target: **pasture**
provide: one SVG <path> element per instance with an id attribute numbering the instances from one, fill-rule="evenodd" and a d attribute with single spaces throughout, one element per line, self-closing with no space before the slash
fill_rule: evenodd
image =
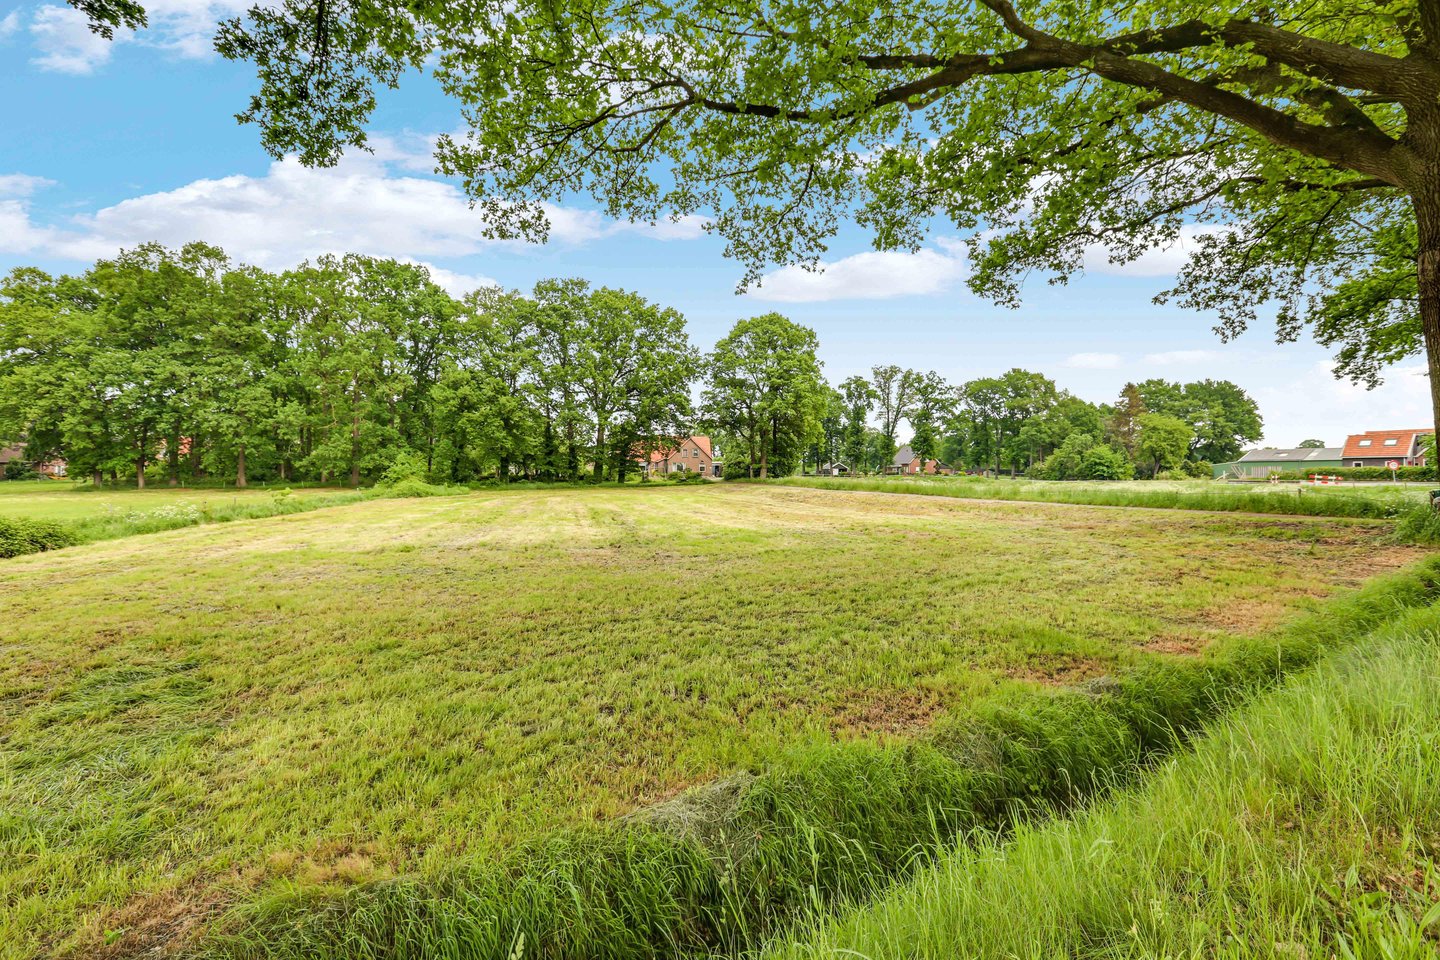
<path id="1" fill-rule="evenodd" d="M 1388 543 L 1388 525 L 1367 521 L 986 503 L 749 485 L 498 491 L 420 500 L 372 500 L 280 517 L 190 528 L 23 557 L 0 564 L 0 771 L 0 957 L 186 945 L 228 908 L 284 891 L 328 893 L 380 878 L 433 874 L 498 854 L 548 830 L 611 819 L 738 770 L 763 768 L 803 741 L 908 738 L 954 707 L 1003 688 L 1064 685 L 1195 652 L 1225 639 L 1268 630 L 1332 594 L 1421 557 L 1420 550 Z"/>

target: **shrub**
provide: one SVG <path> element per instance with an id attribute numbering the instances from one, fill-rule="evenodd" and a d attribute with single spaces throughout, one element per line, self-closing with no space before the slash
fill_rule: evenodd
<path id="1" fill-rule="evenodd" d="M 453 487 L 427 483 L 422 477 L 412 476 L 392 483 L 384 482 L 376 487 L 379 496 L 387 498 L 409 498 L 443 496 L 467 493 L 469 488 L 461 486 Z"/>
<path id="2" fill-rule="evenodd" d="M 0 517 L 0 558 L 8 558 L 71 546 L 78 542 L 78 537 L 67 526 L 51 521 Z"/>
<path id="3" fill-rule="evenodd" d="M 1113 480 L 1130 479 L 1135 469 L 1123 452 L 1104 444 L 1097 444 L 1080 457 L 1081 479 L 1100 480 Z"/>
<path id="4" fill-rule="evenodd" d="M 402 451 L 395 458 L 380 479 L 377 485 L 384 486 L 394 486 L 409 481 L 425 481 L 427 470 L 425 462 L 417 455 L 409 451 Z"/>

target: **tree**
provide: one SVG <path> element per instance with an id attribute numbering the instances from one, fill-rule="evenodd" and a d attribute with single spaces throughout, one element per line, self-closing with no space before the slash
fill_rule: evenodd
<path id="1" fill-rule="evenodd" d="M 888 451 L 883 454 L 882 462 L 888 463 L 895 453 L 899 421 L 908 415 L 913 393 L 920 379 L 915 371 L 891 364 L 872 367 L 872 379 L 876 408 L 880 418 L 879 428 Z"/>
<path id="2" fill-rule="evenodd" d="M 875 392 L 867 380 L 859 375 L 846 379 L 841 386 L 845 415 L 843 450 L 851 471 L 861 471 L 869 468 L 867 435 L 869 414 L 877 397 Z"/>
<path id="3" fill-rule="evenodd" d="M 1320 449 L 1325 447 L 1324 441 L 1316 439 L 1307 439 L 1300 442 L 1297 448 L 1304 449 Z"/>
<path id="4" fill-rule="evenodd" d="M 377 86 L 395 86 L 413 68 L 429 68 L 441 88 L 457 93 L 472 133 L 438 143 L 440 168 L 463 177 L 494 235 L 542 237 L 548 228 L 543 203 L 583 189 L 598 196 L 612 214 L 640 219 L 705 212 L 754 279 L 767 261 L 813 261 L 847 215 L 871 229 L 882 248 L 914 246 L 940 216 L 976 232 L 974 288 L 1007 301 L 1016 297 L 1016 278 L 1035 269 L 1071 275 L 1097 242 L 1121 262 L 1187 234 L 1193 252 L 1173 293 L 1188 306 L 1217 309 L 1226 336 L 1252 323 L 1261 304 L 1278 303 L 1282 338 L 1338 313 L 1350 317 L 1336 334 L 1349 344 L 1398 335 L 1391 356 L 1424 349 L 1440 423 L 1440 107 L 1440 10 L 1433 1 L 1229 3 L 1203 11 L 1179 0 L 1134 4 L 1110 0 L 941 3 L 913 0 L 887 17 L 862 0 L 788 5 L 638 2 L 600 7 L 580 0 L 527 0 L 457 5 L 378 0 L 297 0 L 261 6 L 223 25 L 216 46 L 224 56 L 256 63 L 261 84 L 241 118 L 257 123 L 267 150 L 324 165 L 364 140 Z M 102 34 L 144 20 L 134 0 L 71 0 Z"/>
<path id="5" fill-rule="evenodd" d="M 769 477 L 772 463 L 792 463 L 819 425 L 824 397 L 815 333 L 774 312 L 738 322 L 707 359 L 709 381 L 703 400 L 706 417 L 720 429 L 743 444 L 749 476 Z M 740 449 L 731 444 L 726 456 L 733 458 Z"/>
<path id="6" fill-rule="evenodd" d="M 911 449 L 922 462 L 938 457 L 940 441 L 940 426 L 953 415 L 955 400 L 954 393 L 945 380 L 934 371 L 915 377 L 911 393 L 912 398 L 909 417 L 913 431 Z"/>
<path id="7" fill-rule="evenodd" d="M 1240 387 L 1228 381 L 1205 380 L 1181 385 L 1153 378 L 1137 386 L 1146 411 L 1166 414 L 1183 420 L 1191 427 L 1192 435 L 1188 452 L 1190 459 L 1213 462 L 1228 462 L 1239 456 L 1245 443 L 1257 441 L 1263 434 L 1263 425 L 1256 402 Z"/>
<path id="8" fill-rule="evenodd" d="M 1132 459 L 1135 457 L 1139 434 L 1139 417 L 1148 411 L 1139 387 L 1133 383 L 1126 383 L 1114 407 L 1109 424 L 1109 431 L 1114 440 Z"/>
<path id="9" fill-rule="evenodd" d="M 1178 418 L 1160 413 L 1145 413 L 1138 418 L 1139 433 L 1136 447 L 1138 457 L 1151 464 L 1151 477 L 1156 476 L 1162 470 L 1174 470 L 1185 460 L 1190 447 L 1192 432 L 1190 425 Z"/>

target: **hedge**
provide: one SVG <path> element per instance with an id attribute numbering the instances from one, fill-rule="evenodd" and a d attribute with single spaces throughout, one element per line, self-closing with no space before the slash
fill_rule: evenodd
<path id="1" fill-rule="evenodd" d="M 1383 467 L 1314 467 L 1303 472 L 1287 471 L 1277 471 L 1273 474 L 1284 480 L 1305 480 L 1312 474 L 1334 476 L 1352 480 L 1392 480 L 1392 472 Z M 1396 480 L 1437 482 L 1436 468 L 1432 466 L 1403 466 L 1393 473 Z"/>
<path id="2" fill-rule="evenodd" d="M 71 546 L 78 542 L 78 538 L 72 530 L 62 524 L 43 520 L 0 517 L 0 558 L 8 558 Z"/>

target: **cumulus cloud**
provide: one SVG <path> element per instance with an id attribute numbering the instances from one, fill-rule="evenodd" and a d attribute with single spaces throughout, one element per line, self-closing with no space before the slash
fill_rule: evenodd
<path id="1" fill-rule="evenodd" d="M 1318 361 L 1300 377 L 1251 390 L 1265 418 L 1264 444 L 1285 447 L 1313 437 L 1335 446 L 1342 444 L 1346 435 L 1372 429 L 1424 427 L 1432 421 L 1429 380 L 1424 365 L 1410 364 L 1390 368 L 1382 386 L 1373 390 L 1334 377 L 1331 361 Z"/>
<path id="2" fill-rule="evenodd" d="M 0 43 L 19 32 L 21 25 L 21 16 L 19 10 L 14 10 L 3 18 L 0 18 Z"/>
<path id="3" fill-rule="evenodd" d="M 819 264 L 818 269 L 810 270 L 797 266 L 787 266 L 766 274 L 748 296 L 761 300 L 781 302 L 812 302 L 853 299 L 883 299 L 934 294 L 948 290 L 964 279 L 967 270 L 963 247 L 957 240 L 941 239 L 936 242 L 939 249 L 927 248 L 911 253 L 894 251 L 866 252 Z"/>
<path id="4" fill-rule="evenodd" d="M 1186 225 L 1181 228 L 1178 236 L 1170 245 L 1151 249 L 1133 261 L 1118 263 L 1112 261 L 1110 252 L 1104 245 L 1096 245 L 1087 249 L 1084 259 L 1084 267 L 1087 272 L 1108 275 L 1147 277 L 1163 277 L 1174 276 L 1186 263 L 1196 248 L 1200 237 L 1218 232 L 1222 228 L 1211 225 Z"/>
<path id="5" fill-rule="evenodd" d="M 1120 355 L 1114 353 L 1092 352 L 1081 352 L 1069 356 L 1062 362 L 1062 366 L 1074 369 L 1109 370 L 1119 368 L 1122 362 Z"/>
<path id="6" fill-rule="evenodd" d="M 35 8 L 30 17 L 29 30 L 36 53 L 31 62 L 41 69 L 80 75 L 90 74 L 108 62 L 116 45 L 133 43 L 163 50 L 185 58 L 198 59 L 213 55 L 212 41 L 217 23 L 222 19 L 243 13 L 249 7 L 249 0 L 150 0 L 145 4 L 148 27 L 139 33 L 123 29 L 117 30 L 112 41 L 92 33 L 86 16 L 70 7 L 47 3 Z M 8 25 L 12 31 L 20 28 L 21 18 L 18 9 L 0 23 L 0 39 Z"/>
<path id="7" fill-rule="evenodd" d="M 523 244 L 492 241 L 482 235 L 480 217 L 457 186 L 438 179 L 392 174 L 391 165 L 404 167 L 414 150 L 386 140 L 377 156 L 352 156 L 331 170 L 309 169 L 292 159 L 272 163 L 263 176 L 235 176 L 197 180 L 174 189 L 134 197 L 108 207 L 52 223 L 37 222 L 32 216 L 30 195 L 50 182 L 20 173 L 0 175 L 0 252 L 47 256 L 83 262 L 112 256 L 119 250 L 153 240 L 172 247 L 199 240 L 219 245 L 238 261 L 276 270 L 325 253 L 353 252 L 417 262 L 482 255 L 501 247 L 522 248 Z M 611 221 L 595 211 L 549 205 L 552 240 L 562 244 L 584 244 L 620 234 L 637 234 L 663 240 L 688 238 L 700 232 L 695 220 L 655 226 Z M 487 276 L 431 267 L 441 285 L 459 294 L 495 282 Z"/>

